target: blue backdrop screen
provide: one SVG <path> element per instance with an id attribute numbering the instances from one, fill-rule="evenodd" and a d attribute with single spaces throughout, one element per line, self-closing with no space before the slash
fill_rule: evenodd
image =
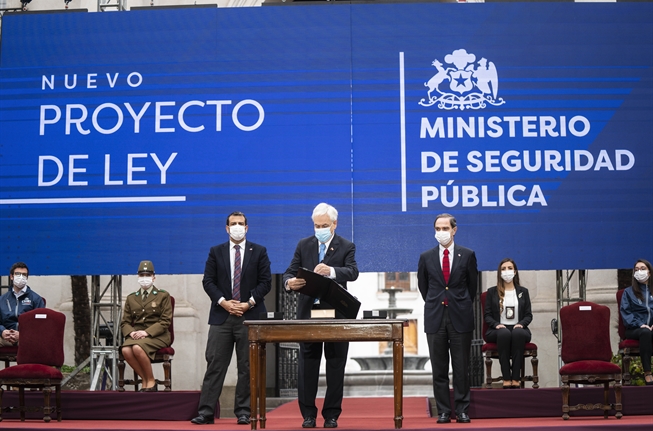
<path id="1" fill-rule="evenodd" d="M 419 253 L 436 245 L 432 223 L 439 212 L 455 214 L 459 224 L 456 242 L 476 250 L 480 269 L 495 269 L 501 257 L 514 257 L 521 269 L 628 268 L 636 258 L 653 258 L 653 4 L 507 4 L 459 5 L 410 3 L 401 4 L 136 11 L 112 14 L 8 14 L 3 18 L 0 63 L 0 260 L 8 268 L 14 261 L 26 260 L 34 274 L 132 274 L 141 259 L 153 259 L 159 273 L 202 273 L 209 246 L 226 241 L 225 216 L 238 209 L 249 217 L 248 239 L 267 246 L 275 274 L 286 270 L 298 239 L 312 234 L 311 210 L 318 202 L 329 202 L 339 210 L 338 233 L 355 241 L 361 271 L 415 271 Z"/>

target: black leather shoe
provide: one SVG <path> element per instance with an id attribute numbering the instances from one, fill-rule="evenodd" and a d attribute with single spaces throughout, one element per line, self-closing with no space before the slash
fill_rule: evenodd
<path id="1" fill-rule="evenodd" d="M 302 428 L 315 428 L 316 426 L 316 419 L 312 417 L 309 417 L 305 418 L 302 424 Z"/>
<path id="2" fill-rule="evenodd" d="M 457 417 L 456 422 L 459 423 L 470 423 L 471 421 L 471 420 L 468 414 L 463 412 L 464 413 L 457 414 Z"/>
<path id="3" fill-rule="evenodd" d="M 438 415 L 437 423 L 450 423 L 451 421 L 450 417 L 450 413 L 442 413 Z"/>
<path id="4" fill-rule="evenodd" d="M 199 415 L 191 420 L 191 423 L 200 425 L 205 424 L 214 424 L 214 418 L 205 416 L 203 415 Z"/>
<path id="5" fill-rule="evenodd" d="M 250 417 L 246 415 L 239 415 L 237 419 L 237 424 L 242 425 L 246 425 L 250 424 Z"/>
<path id="6" fill-rule="evenodd" d="M 338 428 L 337 419 L 333 418 L 328 418 L 330 419 L 326 419 L 324 423 L 324 428 Z"/>

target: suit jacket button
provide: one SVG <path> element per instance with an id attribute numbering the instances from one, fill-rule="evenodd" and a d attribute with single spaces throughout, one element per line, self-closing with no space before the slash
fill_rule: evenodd
<path id="1" fill-rule="evenodd" d="M 448 290 L 448 286 L 444 289 L 447 290 Z"/>
<path id="2" fill-rule="evenodd" d="M 445 302 L 440 303 L 443 305 L 445 305 Z"/>

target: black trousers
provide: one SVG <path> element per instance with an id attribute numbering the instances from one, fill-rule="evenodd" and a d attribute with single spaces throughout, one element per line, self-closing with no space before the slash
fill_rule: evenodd
<path id="1" fill-rule="evenodd" d="M 300 352 L 298 368 L 298 402 L 303 418 L 317 417 L 317 408 L 315 403 L 318 387 L 320 366 L 323 348 L 326 361 L 326 374 L 327 388 L 322 413 L 323 419 L 338 419 L 342 411 L 342 401 L 344 389 L 344 376 L 349 342 L 329 343 L 317 343 L 300 343 Z"/>
<path id="2" fill-rule="evenodd" d="M 446 413 L 450 414 L 452 410 L 450 402 L 449 381 L 449 351 L 451 354 L 451 363 L 453 370 L 454 403 L 456 414 L 467 413 L 470 402 L 470 382 L 469 369 L 472 332 L 459 333 L 454 328 L 449 317 L 448 309 L 446 307 L 439 330 L 435 333 L 427 333 L 427 339 L 432 368 L 434 397 L 436 402 L 438 414 Z"/>
<path id="3" fill-rule="evenodd" d="M 222 325 L 210 325 L 206 351 L 207 369 L 203 380 L 198 413 L 204 416 L 213 417 L 215 413 L 215 409 L 223 388 L 225 378 L 233 353 L 234 345 L 236 350 L 237 366 L 238 373 L 234 404 L 234 413 L 237 417 L 241 415 L 249 416 L 251 411 L 250 400 L 250 377 L 248 332 L 247 328 L 243 323 L 245 318 L 230 315 Z"/>
<path id="4" fill-rule="evenodd" d="M 639 340 L 640 355 L 643 371 L 647 372 L 651 372 L 651 360 L 653 348 L 653 331 L 646 328 L 638 328 L 634 329 L 627 329 L 625 332 L 625 338 L 630 339 Z"/>
<path id="5" fill-rule="evenodd" d="M 493 343 L 497 343 L 503 382 L 512 380 L 521 381 L 521 369 L 525 347 L 525 344 L 529 342 L 531 338 L 529 331 L 523 328 L 514 328 L 514 325 L 506 325 L 506 328 L 496 329 L 491 329 L 487 332 L 486 337 L 487 341 Z"/>

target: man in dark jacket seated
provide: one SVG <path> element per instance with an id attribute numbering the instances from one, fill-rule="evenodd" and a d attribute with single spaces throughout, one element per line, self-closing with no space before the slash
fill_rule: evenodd
<path id="1" fill-rule="evenodd" d="M 28 266 L 22 262 L 18 262 L 11 267 L 9 276 L 11 285 L 9 291 L 0 297 L 0 347 L 16 345 L 19 341 L 18 316 L 25 312 L 40 308 L 45 308 L 45 301 L 27 285 L 27 281 L 29 274 Z"/>

